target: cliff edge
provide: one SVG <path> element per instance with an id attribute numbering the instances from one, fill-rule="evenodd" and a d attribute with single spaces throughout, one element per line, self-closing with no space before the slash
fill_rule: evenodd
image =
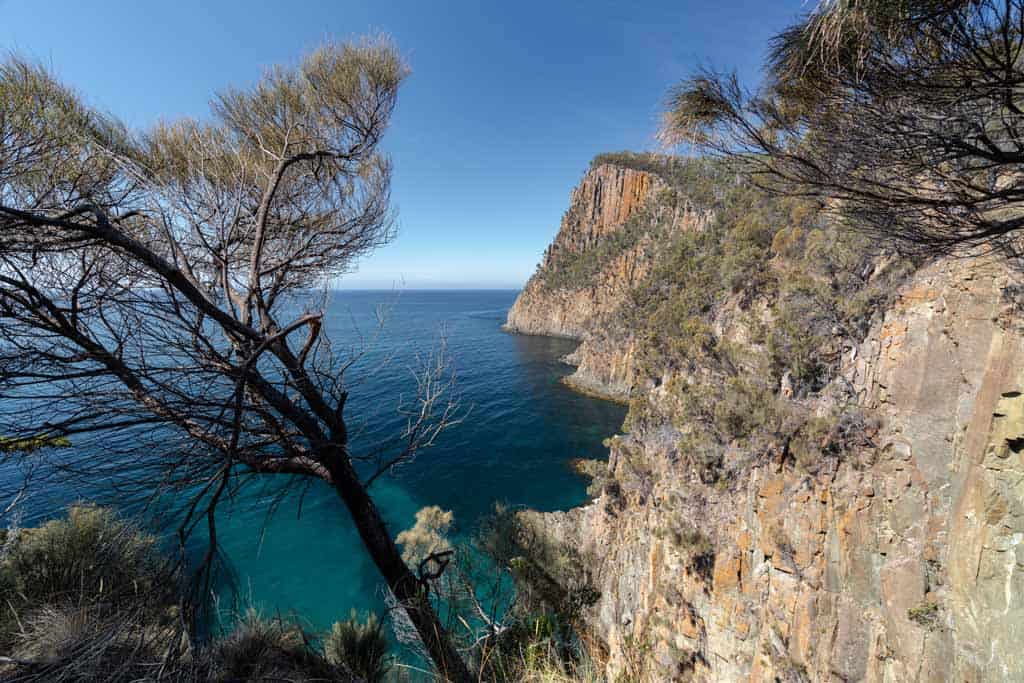
<path id="1" fill-rule="evenodd" d="M 573 192 L 556 237 L 545 252 L 540 265 L 510 309 L 505 329 L 515 333 L 566 338 L 581 341 L 581 347 L 564 359 L 578 368 L 565 382 L 578 390 L 614 400 L 628 400 L 635 377 L 632 354 L 620 344 L 602 344 L 593 334 L 607 317 L 615 315 L 631 288 L 648 276 L 654 253 L 666 224 L 669 231 L 686 229 L 705 219 L 689 206 L 675 203 L 668 183 L 647 164 L 629 163 L 635 159 L 609 155 L 609 159 L 598 157 Z"/>
<path id="2" fill-rule="evenodd" d="M 1024 403 L 1024 322 L 1016 273 L 999 261 L 955 260 L 908 264 L 857 241 L 849 242 L 800 205 L 780 206 L 747 190 L 723 202 L 667 173 L 659 180 L 675 197 L 648 198 L 647 244 L 634 254 L 640 276 L 616 279 L 613 268 L 591 268 L 594 281 L 564 289 L 540 286 L 559 266 L 549 257 L 509 316 L 512 328 L 566 334 L 584 340 L 577 355 L 630 359 L 629 371 L 605 366 L 602 377 L 617 377 L 633 397 L 624 433 L 611 440 L 607 468 L 596 476 L 591 504 L 565 513 L 524 513 L 520 519 L 555 545 L 574 549 L 598 598 L 584 610 L 585 628 L 609 674 L 644 681 L 999 681 L 1024 679 Z M 557 254 L 573 243 L 570 224 L 559 233 Z M 687 225 L 664 217 L 686 204 Z M 703 168 L 697 174 L 720 186 L 724 178 Z"/>

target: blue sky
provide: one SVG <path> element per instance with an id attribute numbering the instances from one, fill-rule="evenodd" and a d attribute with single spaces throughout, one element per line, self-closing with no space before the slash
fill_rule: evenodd
<path id="1" fill-rule="evenodd" d="M 471 2 L 352 0 L 283 2 L 187 0 L 171 2 L 52 0 L 0 0 L 0 48 L 42 60 L 93 104 L 138 127 L 182 115 L 205 116 L 211 93 L 225 86 L 251 84 L 268 65 L 293 62 L 321 41 L 382 32 L 392 35 L 411 66 L 385 146 L 395 165 L 393 198 L 400 212 L 399 239 L 360 263 L 358 271 L 338 283 L 340 287 L 387 288 L 398 282 L 409 288 L 521 287 L 556 231 L 570 192 L 594 155 L 602 151 L 653 149 L 659 108 L 668 87 L 699 65 L 737 69 L 745 81 L 755 80 L 768 38 L 809 7 L 803 0 L 630 2 L 598 0 Z"/>

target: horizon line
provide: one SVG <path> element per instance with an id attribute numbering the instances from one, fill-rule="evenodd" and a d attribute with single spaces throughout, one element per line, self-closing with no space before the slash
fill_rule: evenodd
<path id="1" fill-rule="evenodd" d="M 330 287 L 328 291 L 348 291 L 371 292 L 401 292 L 408 291 L 431 292 L 456 292 L 460 291 L 467 292 L 490 291 L 522 291 L 523 286 L 516 287 L 394 287 L 390 288 L 386 287 Z"/>

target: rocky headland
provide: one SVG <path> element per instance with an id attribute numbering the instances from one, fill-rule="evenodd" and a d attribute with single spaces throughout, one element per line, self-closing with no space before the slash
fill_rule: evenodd
<path id="1" fill-rule="evenodd" d="M 622 674 L 649 681 L 976 681 L 1024 679 L 1024 371 L 1024 326 L 1016 274 L 999 260 L 941 260 L 913 264 L 838 233 L 807 207 L 762 197 L 712 166 L 634 155 L 599 157 L 574 193 L 559 233 L 508 316 L 509 331 L 579 339 L 568 384 L 631 404 L 623 433 L 611 439 L 607 466 L 596 473 L 591 504 L 565 513 L 525 513 L 520 517 L 553 545 L 575 549 L 598 596 L 584 611 L 585 628 L 612 681 Z M 568 588 L 580 578 L 553 572 Z"/>

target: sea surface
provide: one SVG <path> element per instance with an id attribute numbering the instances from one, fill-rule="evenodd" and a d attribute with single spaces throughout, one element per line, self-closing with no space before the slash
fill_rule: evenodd
<path id="1" fill-rule="evenodd" d="M 337 354 L 362 353 L 361 359 L 348 373 L 350 396 L 346 413 L 355 432 L 353 451 L 366 452 L 382 439 L 398 433 L 405 419 L 398 410 L 415 398 L 417 368 L 444 342 L 454 370 L 463 421 L 444 432 L 433 446 L 393 474 L 377 480 L 371 489 L 394 534 L 413 525 L 416 510 L 432 504 L 454 512 L 458 535 L 468 535 L 497 502 L 547 511 L 567 509 L 586 502 L 586 481 L 568 467 L 570 459 L 606 457 L 602 441 L 620 428 L 626 410 L 621 406 L 574 393 L 558 381 L 572 369 L 558 360 L 576 346 L 567 340 L 506 334 L 500 329 L 517 291 L 338 291 L 331 295 L 324 327 Z M 269 613 L 298 614 L 311 628 L 324 629 L 355 610 L 382 610 L 382 584 L 335 492 L 317 482 L 300 498 L 294 495 L 272 510 L 272 490 L 254 487 L 222 510 L 217 528 L 224 557 L 233 570 L 236 597 Z M 27 507 L 32 519 L 58 514 L 71 495 L 57 484 L 49 491 L 35 491 Z M 16 471 L 0 469 L 0 483 L 9 488 Z M 232 603 L 229 586 L 223 582 L 218 589 L 225 606 Z"/>

